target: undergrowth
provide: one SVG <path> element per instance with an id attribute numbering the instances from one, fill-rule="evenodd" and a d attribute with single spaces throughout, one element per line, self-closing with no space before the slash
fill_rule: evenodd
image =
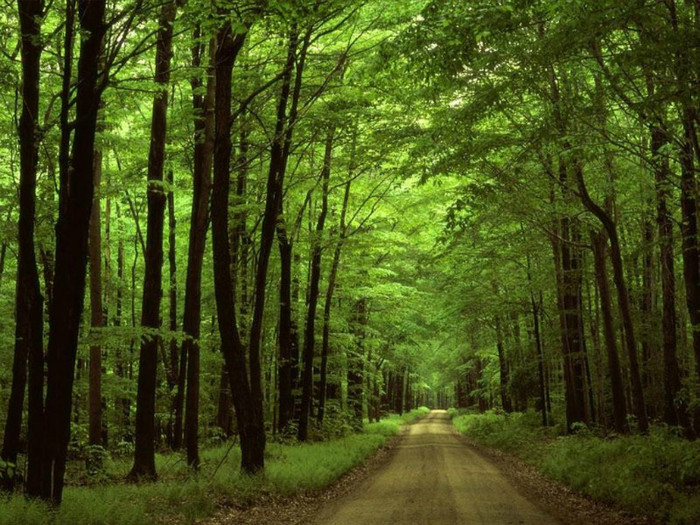
<path id="1" fill-rule="evenodd" d="M 423 408 L 399 416 L 394 414 L 377 423 L 365 424 L 364 432 L 326 441 L 303 444 L 270 443 L 266 449 L 266 466 L 264 475 L 253 477 L 240 474 L 240 450 L 237 446 L 225 445 L 203 450 L 201 454 L 202 466 L 198 473 L 191 472 L 180 454 L 157 455 L 157 466 L 160 482 L 135 485 L 125 484 L 121 481 L 132 465 L 128 458 L 110 458 L 105 461 L 105 475 L 89 486 L 66 486 L 63 502 L 58 510 L 50 511 L 42 502 L 26 500 L 21 494 L 0 500 L 0 525 L 149 525 L 160 523 L 190 524 L 212 515 L 221 504 L 247 505 L 266 494 L 287 495 L 318 490 L 329 485 L 347 471 L 363 462 L 385 444 L 388 438 L 398 432 L 401 425 L 424 415 L 428 410 Z"/>
<path id="2" fill-rule="evenodd" d="M 541 428 L 538 415 L 532 412 L 505 415 L 488 412 L 484 414 L 453 414 L 453 424 L 459 431 L 484 445 L 517 455 L 525 461 L 537 467 L 547 476 L 562 482 L 577 491 L 630 512 L 649 515 L 660 521 L 681 525 L 700 524 L 700 442 L 689 442 L 667 427 L 653 426 L 647 435 L 601 437 L 584 428 L 574 435 L 564 436 L 560 427 Z"/>

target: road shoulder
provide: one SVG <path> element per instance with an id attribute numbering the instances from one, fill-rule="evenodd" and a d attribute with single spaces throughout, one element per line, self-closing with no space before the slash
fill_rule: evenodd
<path id="1" fill-rule="evenodd" d="M 520 493 L 540 508 L 567 525 L 588 525 L 592 523 L 599 525 L 651 525 L 656 522 L 647 517 L 629 514 L 619 510 L 610 505 L 596 501 L 575 492 L 558 482 L 546 477 L 536 468 L 526 463 L 516 456 L 483 446 L 453 429 L 460 441 L 494 464 Z"/>

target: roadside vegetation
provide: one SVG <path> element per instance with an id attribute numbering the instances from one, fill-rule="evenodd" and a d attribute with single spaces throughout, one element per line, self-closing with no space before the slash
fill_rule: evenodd
<path id="1" fill-rule="evenodd" d="M 626 436 L 611 434 L 603 435 L 582 426 L 574 434 L 566 435 L 563 426 L 557 425 L 546 427 L 540 426 L 538 415 L 534 412 L 502 414 L 491 411 L 481 414 L 449 410 L 456 429 L 478 443 L 517 456 L 549 477 L 565 484 L 574 490 L 600 501 L 612 504 L 626 511 L 648 515 L 665 523 L 689 525 L 700 523 L 700 442 L 684 440 L 675 429 L 663 426 L 651 426 L 647 436 L 636 435 Z"/>
<path id="2" fill-rule="evenodd" d="M 145 484 L 126 484 L 122 482 L 131 467 L 129 457 L 112 456 L 105 458 L 102 472 L 90 476 L 81 462 L 71 464 L 71 477 L 61 507 L 54 513 L 41 501 L 29 501 L 21 494 L 0 499 L 0 525 L 101 525 L 108 524 L 131 525 L 151 525 L 155 522 L 188 524 L 212 515 L 218 509 L 227 505 L 250 505 L 263 496 L 271 494 L 285 496 L 320 490 L 330 485 L 345 473 L 365 461 L 387 443 L 390 438 L 398 433 L 402 425 L 414 421 L 430 411 L 422 407 L 400 415 L 391 415 L 378 422 L 366 423 L 362 433 L 349 433 L 349 428 L 338 422 L 336 432 L 346 434 L 322 441 L 304 443 L 270 443 L 266 450 L 266 471 L 262 476 L 247 476 L 239 470 L 240 449 L 237 445 L 227 444 L 203 450 L 201 470 L 197 473 L 188 468 L 182 454 L 157 454 L 156 459 L 162 481 Z"/>

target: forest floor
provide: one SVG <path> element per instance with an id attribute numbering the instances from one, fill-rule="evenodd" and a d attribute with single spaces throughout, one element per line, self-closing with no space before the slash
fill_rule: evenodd
<path id="1" fill-rule="evenodd" d="M 271 498 L 244 509 L 226 509 L 211 524 L 284 524 L 349 525 L 402 523 L 429 524 L 479 523 L 488 524 L 577 524 L 592 523 L 607 525 L 652 523 L 646 519 L 633 517 L 574 493 L 559 483 L 549 480 L 515 457 L 478 446 L 457 432 L 444 411 L 432 411 L 428 416 L 410 425 L 389 447 L 385 447 L 363 465 L 352 470 L 328 489 L 316 493 L 284 498 Z"/>

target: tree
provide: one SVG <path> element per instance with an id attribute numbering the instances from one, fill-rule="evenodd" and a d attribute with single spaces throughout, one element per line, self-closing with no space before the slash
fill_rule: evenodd
<path id="1" fill-rule="evenodd" d="M 70 421 L 73 379 L 79 328 L 84 298 L 89 226 L 94 188 L 94 151 L 97 117 L 103 84 L 97 81 L 100 77 L 99 64 L 105 27 L 104 22 L 105 4 L 104 0 L 78 0 L 78 16 L 81 28 L 88 36 L 81 40 L 76 95 L 76 116 L 69 171 L 61 181 L 58 219 L 56 225 L 56 273 L 49 316 L 49 337 L 46 359 L 48 367 L 44 410 L 45 421 L 39 435 L 30 436 L 30 441 L 42 440 L 41 455 L 41 487 L 34 485 L 35 475 L 30 464 L 27 492 L 57 504 L 61 502 L 68 444 L 70 437 Z"/>
<path id="2" fill-rule="evenodd" d="M 148 223 L 146 240 L 144 289 L 141 319 L 141 326 L 146 329 L 158 330 L 161 324 L 160 309 L 162 293 L 163 238 L 166 197 L 163 178 L 168 99 L 168 86 L 171 66 L 173 29 L 177 4 L 174 0 L 165 3 L 161 8 L 156 50 L 156 64 L 154 80 L 160 89 L 154 94 L 148 168 Z M 155 332 L 143 334 L 140 353 L 136 422 L 134 464 L 128 476 L 132 480 L 156 478 L 155 457 L 155 401 L 159 338 Z"/>

